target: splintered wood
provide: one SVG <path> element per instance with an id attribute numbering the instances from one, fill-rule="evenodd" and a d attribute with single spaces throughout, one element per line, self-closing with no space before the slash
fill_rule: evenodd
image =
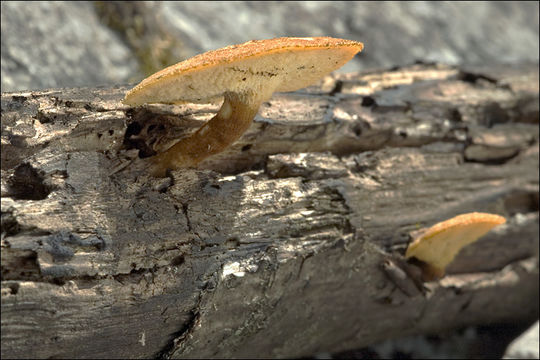
<path id="1" fill-rule="evenodd" d="M 191 134 L 216 112 L 220 105 L 156 105 L 132 108 L 120 104 L 128 88 L 70 89 L 2 94 L 2 245 L 2 358 L 86 357 L 102 358 L 187 358 L 294 357 L 359 348 L 388 338 L 454 329 L 469 325 L 531 321 L 538 318 L 538 66 L 464 68 L 422 64 L 399 69 L 327 77 L 317 85 L 289 94 L 276 94 L 262 106 L 249 130 L 227 150 L 202 162 L 197 169 L 173 171 L 167 179 L 153 179 L 145 170 L 150 159 L 178 137 Z M 416 231 L 469 211 L 504 215 L 508 222 L 459 252 L 440 281 L 422 282 L 415 274 L 415 264 L 402 258 Z"/>

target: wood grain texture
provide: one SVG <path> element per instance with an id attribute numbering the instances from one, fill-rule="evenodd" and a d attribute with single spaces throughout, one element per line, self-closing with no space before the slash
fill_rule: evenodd
<path id="1" fill-rule="evenodd" d="M 276 94 L 262 106 L 250 130 L 227 151 L 200 164 L 199 168 L 172 172 L 166 179 L 151 179 L 144 170 L 150 156 L 170 146 L 176 137 L 195 131 L 220 105 L 154 105 L 132 109 L 119 103 L 128 88 L 70 89 L 2 94 L 2 204 L 2 356 L 7 358 L 292 357 L 353 349 L 396 336 L 440 331 L 468 325 L 531 321 L 538 317 L 538 122 L 538 66 L 474 68 L 421 64 L 410 67 L 328 77 L 315 86 L 294 93 Z M 461 213 L 474 211 L 497 213 L 509 221 L 464 250 L 447 269 L 447 276 L 416 291 L 411 277 L 398 284 L 384 271 L 400 261 L 413 232 Z"/>

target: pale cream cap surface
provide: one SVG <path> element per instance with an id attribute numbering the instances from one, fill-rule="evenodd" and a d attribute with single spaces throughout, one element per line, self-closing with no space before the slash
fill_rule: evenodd
<path id="1" fill-rule="evenodd" d="M 149 103 L 172 103 L 180 101 L 201 102 L 221 96 L 226 92 L 244 93 L 264 99 L 269 98 L 274 91 L 293 91 L 309 85 L 342 66 L 363 49 L 363 44 L 355 41 L 323 37 L 312 38 L 279 38 L 266 40 L 250 41 L 239 45 L 235 45 L 201 54 L 160 71 L 147 78 L 127 93 L 123 103 L 134 106 Z"/>

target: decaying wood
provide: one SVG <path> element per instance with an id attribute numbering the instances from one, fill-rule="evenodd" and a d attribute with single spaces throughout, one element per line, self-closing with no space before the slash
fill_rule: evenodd
<path id="1" fill-rule="evenodd" d="M 479 69 L 422 64 L 388 71 L 334 76 L 300 92 L 276 95 L 262 107 L 252 127 L 230 150 L 201 164 L 198 169 L 173 171 L 166 179 L 153 179 L 144 172 L 146 162 L 174 139 L 198 128 L 220 105 L 154 105 L 133 109 L 119 103 L 128 87 L 100 89 L 70 89 L 2 94 L 2 357 L 113 357 L 292 357 L 357 348 L 391 337 L 451 329 L 467 325 L 528 321 L 538 318 L 538 65 Z M 414 231 L 471 210 L 503 214 L 509 220 L 475 244 L 463 250 L 442 280 L 418 284 L 401 257 Z"/>

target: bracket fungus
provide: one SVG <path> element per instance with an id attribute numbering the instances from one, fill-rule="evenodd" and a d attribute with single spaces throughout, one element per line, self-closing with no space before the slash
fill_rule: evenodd
<path id="1" fill-rule="evenodd" d="M 239 138 L 249 127 L 261 104 L 269 99 L 273 92 L 294 91 L 312 84 L 326 75 L 344 65 L 363 49 L 363 44 L 355 41 L 325 37 L 310 37 L 304 38 L 284 37 L 272 39 L 249 41 L 243 44 L 230 46 L 198 55 L 162 70 L 145 79 L 126 94 L 123 104 L 134 106 L 150 103 L 207 102 L 222 96 L 224 100 L 222 106 L 215 116 L 188 138 L 183 139 L 164 152 L 156 156 L 153 168 L 154 175 L 163 176 L 167 169 L 173 169 L 194 166 L 209 156 L 219 153 Z"/>
<path id="2" fill-rule="evenodd" d="M 415 258 L 423 262 L 424 274 L 426 279 L 430 279 L 444 276 L 446 266 L 450 264 L 462 248 L 476 241 L 487 233 L 494 227 L 506 222 L 506 218 L 494 214 L 473 212 L 459 215 L 448 220 L 436 224 L 426 230 L 412 242 L 409 245 L 406 251 L 405 258 Z"/>

